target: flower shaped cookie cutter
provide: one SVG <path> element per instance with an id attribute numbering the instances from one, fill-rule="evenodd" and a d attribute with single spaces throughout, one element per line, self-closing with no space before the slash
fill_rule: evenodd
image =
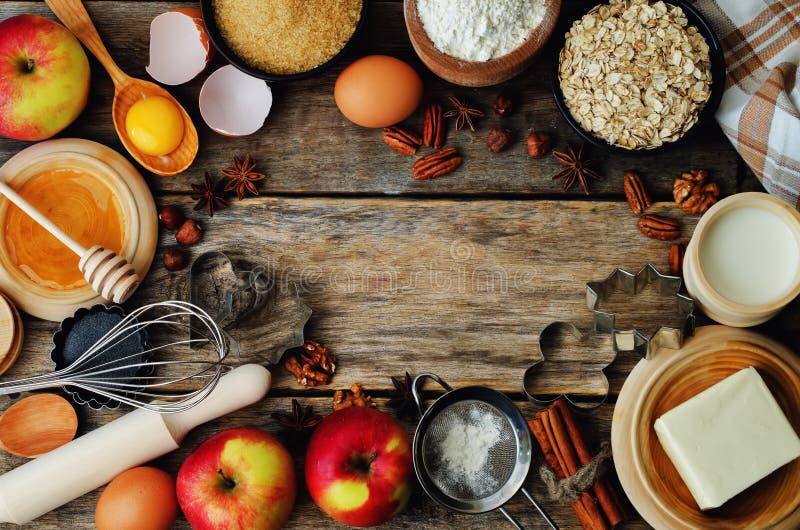
<path id="1" fill-rule="evenodd" d="M 593 313 L 593 328 L 595 332 L 611 334 L 614 352 L 634 351 L 647 360 L 653 352 L 661 348 L 677 349 L 681 347 L 684 339 L 694 333 L 695 327 L 694 301 L 687 295 L 681 293 L 682 279 L 678 276 L 663 275 L 651 264 L 647 264 L 636 273 L 632 273 L 620 268 L 615 269 L 605 280 L 587 282 L 586 304 Z M 621 329 L 616 327 L 616 314 L 599 309 L 612 293 L 619 292 L 634 297 L 650 284 L 654 284 L 661 295 L 675 295 L 677 303 L 677 309 L 683 320 L 680 326 L 661 326 L 649 336 L 637 329 Z"/>

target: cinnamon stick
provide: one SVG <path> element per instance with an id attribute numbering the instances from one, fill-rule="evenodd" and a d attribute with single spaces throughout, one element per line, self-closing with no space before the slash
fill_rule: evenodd
<path id="1" fill-rule="evenodd" d="M 612 528 L 619 524 L 627 519 L 624 507 L 617 494 L 616 490 L 607 478 L 600 478 L 593 487 L 594 492 L 602 509 Z M 566 428 L 570 441 L 576 452 L 581 466 L 587 465 L 592 459 L 573 412 L 563 400 L 557 400 L 552 407 L 558 412 Z"/>
<path id="2" fill-rule="evenodd" d="M 554 452 L 552 444 L 546 432 L 542 419 L 537 415 L 531 420 L 529 420 L 528 424 L 542 451 L 548 464 L 553 470 L 558 478 L 566 478 L 566 473 L 562 468 Z M 595 526 L 592 521 L 590 516 L 580 500 L 573 502 L 572 507 L 581 525 L 587 530 L 594 530 Z"/>
<path id="3" fill-rule="evenodd" d="M 545 410 L 543 416 L 546 429 L 553 433 L 554 446 L 556 449 L 556 455 L 560 453 L 563 460 L 565 470 L 568 476 L 574 475 L 580 467 L 575 453 L 563 423 L 558 415 L 556 410 L 551 407 Z M 597 504 L 594 499 L 589 493 L 584 491 L 581 494 L 580 500 L 588 513 L 592 521 L 594 530 L 607 530 L 610 528 Z"/>

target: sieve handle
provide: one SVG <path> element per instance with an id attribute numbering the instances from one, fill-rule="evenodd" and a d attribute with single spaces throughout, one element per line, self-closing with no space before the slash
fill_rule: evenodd
<path id="1" fill-rule="evenodd" d="M 556 524 L 550 517 L 544 509 L 540 506 L 529 492 L 523 487 L 521 489 L 522 492 L 533 505 L 539 513 L 545 520 L 552 530 L 557 530 L 559 528 Z"/>
<path id="2" fill-rule="evenodd" d="M 424 373 L 417 376 L 412 383 L 412 394 L 418 409 L 420 416 L 424 415 L 425 410 L 421 395 L 420 394 L 420 387 L 425 379 L 431 379 L 435 381 L 448 392 L 453 390 L 451 386 L 438 376 L 432 373 Z"/>
<path id="3" fill-rule="evenodd" d="M 524 530 L 524 529 L 518 521 L 502 506 L 501 505 L 498 509 L 511 523 L 516 529 L 517 530 Z"/>

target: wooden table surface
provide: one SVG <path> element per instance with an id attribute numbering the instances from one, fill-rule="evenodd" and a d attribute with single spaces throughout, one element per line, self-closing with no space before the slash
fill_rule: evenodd
<path id="1" fill-rule="evenodd" d="M 229 165 L 233 155 L 251 154 L 268 175 L 260 197 L 237 202 L 211 219 L 196 213 L 206 230 L 203 241 L 191 249 L 192 257 L 217 248 L 251 264 L 269 264 L 300 286 L 302 297 L 314 310 L 305 335 L 326 343 L 339 358 L 339 369 L 330 386 L 302 389 L 282 367 L 273 367 L 274 386 L 265 401 L 195 429 L 178 451 L 154 462 L 174 475 L 186 455 L 208 436 L 226 428 L 248 425 L 263 428 L 285 439 L 269 413 L 289 410 L 292 396 L 323 414 L 330 411 L 332 393 L 359 381 L 383 409 L 392 389 L 390 376 L 434 371 L 455 387 L 478 383 L 509 393 L 529 416 L 537 407 L 523 400 L 521 386 L 524 369 L 539 358 L 538 333 L 551 321 L 567 320 L 587 330 L 592 320 L 584 302 L 585 282 L 604 277 L 616 267 L 636 269 L 649 262 L 665 270 L 669 245 L 641 236 L 622 193 L 622 172 L 634 168 L 644 176 L 657 203 L 652 210 L 681 218 L 683 241 L 687 241 L 698 219 L 677 209 L 671 199 L 671 183 L 683 170 L 706 168 L 725 195 L 761 188 L 714 123 L 706 123 L 691 144 L 651 156 L 618 156 L 595 151 L 605 177 L 588 197 L 576 188 L 566 193 L 551 178 L 559 166 L 555 158 L 529 159 L 523 142 L 530 128 L 551 132 L 556 148 L 579 141 L 557 111 L 551 92 L 551 71 L 556 50 L 549 45 L 530 69 L 504 87 L 471 90 L 450 85 L 433 76 L 417 59 L 407 38 L 400 1 L 369 2 L 365 29 L 349 57 L 318 77 L 272 86 L 275 102 L 265 127 L 248 138 L 226 138 L 211 132 L 199 116 L 197 98 L 203 80 L 223 62 L 219 58 L 193 82 L 170 89 L 193 117 L 200 136 L 200 154 L 184 174 L 164 179 L 144 172 L 159 205 L 172 204 L 191 210 L 190 184 Z M 411 158 L 396 154 L 382 142 L 379 132 L 354 126 L 337 111 L 332 96 L 335 77 L 350 60 L 369 53 L 387 53 L 409 61 L 423 77 L 428 98 L 458 95 L 488 111 L 475 132 L 449 130 L 448 144 L 459 146 L 466 159 L 459 171 L 429 182 L 410 179 Z M 147 78 L 149 21 L 164 11 L 196 2 L 97 1 L 85 3 L 112 56 L 129 75 Z M 564 392 L 590 398 L 603 391 L 598 368 L 614 358 L 608 349 L 586 347 L 555 354 L 537 382 L 539 391 L 552 395 Z M 111 123 L 112 84 L 94 58 L 89 105 L 76 123 L 59 136 L 94 139 L 124 153 Z M 511 528 L 500 514 L 458 515 L 433 504 L 418 488 L 407 510 L 383 528 Z M 186 295 L 187 272 L 167 273 L 161 264 L 161 250 L 173 243 L 173 235 L 163 232 L 152 268 L 129 306 Z M 49 370 L 49 343 L 57 324 L 27 318 L 24 352 L 5 379 Z M 614 402 L 625 377 L 637 359 L 624 353 L 606 372 L 612 388 L 608 403 L 583 417 L 594 444 L 608 438 Z M 33 522 L 29 528 L 93 528 L 95 491 Z M 623 322 L 646 326 L 662 322 L 673 309 L 671 302 L 652 295 L 637 301 L 616 300 Z M 320 512 L 301 486 L 290 528 L 335 528 L 342 527 Z M 763 329 L 798 349 L 797 303 Z M 500 123 L 516 131 L 518 140 L 503 154 L 488 153 L 484 141 L 489 128 Z M 563 529 L 580 528 L 570 508 L 547 501 L 533 472 L 527 482 Z M 43 2 L 7 1 L 0 2 L 0 19 L 23 13 L 53 16 Z M 112 420 L 125 411 L 80 411 L 80 434 Z M 501 88 L 513 95 L 517 110 L 502 121 L 489 109 Z M 527 503 L 516 497 L 508 506 L 529 529 L 545 527 Z M 565 0 L 560 21 L 571 20 L 590 4 L 576 0 Z M 1 139 L 0 160 L 5 160 L 29 144 Z M 4 454 L 0 458 L 0 470 L 12 469 L 24 460 Z M 302 474 L 302 446 L 292 448 Z M 422 117 L 418 111 L 408 122 L 419 129 Z M 648 528 L 638 517 L 626 528 Z M 189 528 L 182 516 L 175 527 Z M 242 360 L 259 362 L 245 351 Z"/>

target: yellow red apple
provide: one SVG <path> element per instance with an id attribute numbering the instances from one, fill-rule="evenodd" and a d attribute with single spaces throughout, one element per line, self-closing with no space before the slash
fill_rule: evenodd
<path id="1" fill-rule="evenodd" d="M 355 527 L 369 527 L 381 524 L 402 511 L 410 498 L 413 480 L 413 466 L 409 438 L 405 429 L 392 417 L 371 407 L 352 407 L 336 411 L 324 418 L 312 435 L 306 454 L 305 471 L 306 484 L 313 500 L 321 509 L 335 520 Z"/>
<path id="2" fill-rule="evenodd" d="M 208 439 L 192 452 L 182 465 L 178 473 L 176 489 L 179 503 L 184 514 L 194 530 L 271 530 L 281 528 L 288 519 L 294 505 L 296 493 L 296 477 L 292 459 L 285 447 L 269 433 L 255 428 L 237 428 L 223 431 Z"/>
<path id="3" fill-rule="evenodd" d="M 56 22 L 36 15 L 26 14 L 12 17 L 0 22 L 0 135 L 19 140 L 37 141 L 51 137 L 65 128 L 76 119 L 86 105 L 89 90 L 90 66 L 85 53 L 75 36 L 64 27 Z"/>

